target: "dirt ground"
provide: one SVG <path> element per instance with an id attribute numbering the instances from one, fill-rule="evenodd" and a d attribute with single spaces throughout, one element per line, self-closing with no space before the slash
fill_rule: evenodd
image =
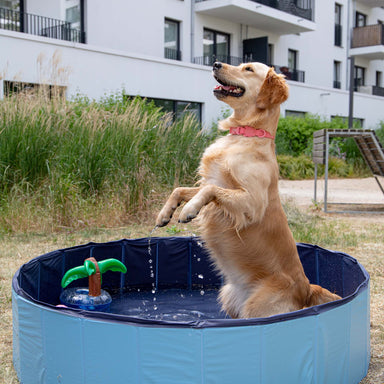
<path id="1" fill-rule="evenodd" d="M 379 186 L 374 177 L 359 179 L 328 179 L 328 194 L 327 201 L 330 203 L 356 204 L 379 205 L 384 205 L 384 195 L 381 191 Z M 293 199 L 298 206 L 308 206 L 313 205 L 315 185 L 314 180 L 280 180 L 279 183 L 280 194 L 282 198 Z M 317 202 L 324 203 L 324 191 L 325 183 L 324 179 L 317 180 Z M 384 178 L 380 178 L 381 185 L 384 187 Z"/>

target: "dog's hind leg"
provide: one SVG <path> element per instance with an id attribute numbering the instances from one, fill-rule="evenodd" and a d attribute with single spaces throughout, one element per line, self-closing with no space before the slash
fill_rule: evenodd
<path id="1" fill-rule="evenodd" d="M 276 281 L 275 278 L 267 278 L 267 279 L 259 283 L 257 287 L 246 301 L 241 311 L 240 317 L 245 318 L 267 317 L 302 309 L 302 307 L 299 302 L 294 299 L 292 290 L 290 288 L 288 280 L 284 279 L 280 281 Z"/>
<path id="2" fill-rule="evenodd" d="M 163 207 L 158 216 L 156 222 L 156 226 L 161 227 L 167 225 L 172 217 L 173 214 L 177 207 L 183 202 L 187 202 L 193 198 L 197 194 L 201 187 L 194 187 L 190 188 L 186 187 L 177 187 L 172 193 Z"/>
<path id="3" fill-rule="evenodd" d="M 337 300 L 342 299 L 339 295 L 332 293 L 328 290 L 319 286 L 320 285 L 311 284 L 310 287 L 310 294 L 307 301 L 307 306 L 311 306 L 318 305 Z"/>

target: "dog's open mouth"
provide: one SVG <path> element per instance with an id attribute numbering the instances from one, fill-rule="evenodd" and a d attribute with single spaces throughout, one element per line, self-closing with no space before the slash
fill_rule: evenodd
<path id="1" fill-rule="evenodd" d="M 237 85 L 227 84 L 226 84 L 216 76 L 215 77 L 215 78 L 220 84 L 215 87 L 214 90 L 214 94 L 218 97 L 224 97 L 228 96 L 239 97 L 243 96 L 245 89 Z"/>

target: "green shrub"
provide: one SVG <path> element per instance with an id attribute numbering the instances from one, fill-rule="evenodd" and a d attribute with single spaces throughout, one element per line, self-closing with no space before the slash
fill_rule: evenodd
<path id="1" fill-rule="evenodd" d="M 280 177 L 291 180 L 310 179 L 314 177 L 314 164 L 311 158 L 306 155 L 297 156 L 297 157 L 286 155 L 277 155 L 278 164 L 279 164 Z M 328 173 L 330 177 L 351 177 L 356 176 L 353 166 L 341 159 L 333 157 L 329 157 Z M 318 165 L 318 176 L 320 177 L 324 175 L 324 165 Z"/>

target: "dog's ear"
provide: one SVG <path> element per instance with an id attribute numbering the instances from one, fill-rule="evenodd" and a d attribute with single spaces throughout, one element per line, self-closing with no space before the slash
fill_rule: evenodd
<path id="1" fill-rule="evenodd" d="M 289 94 L 288 90 L 288 86 L 284 78 L 284 75 L 276 74 L 274 68 L 270 68 L 257 96 L 256 103 L 257 107 L 261 109 L 266 109 L 274 105 L 280 104 L 287 100 Z"/>

